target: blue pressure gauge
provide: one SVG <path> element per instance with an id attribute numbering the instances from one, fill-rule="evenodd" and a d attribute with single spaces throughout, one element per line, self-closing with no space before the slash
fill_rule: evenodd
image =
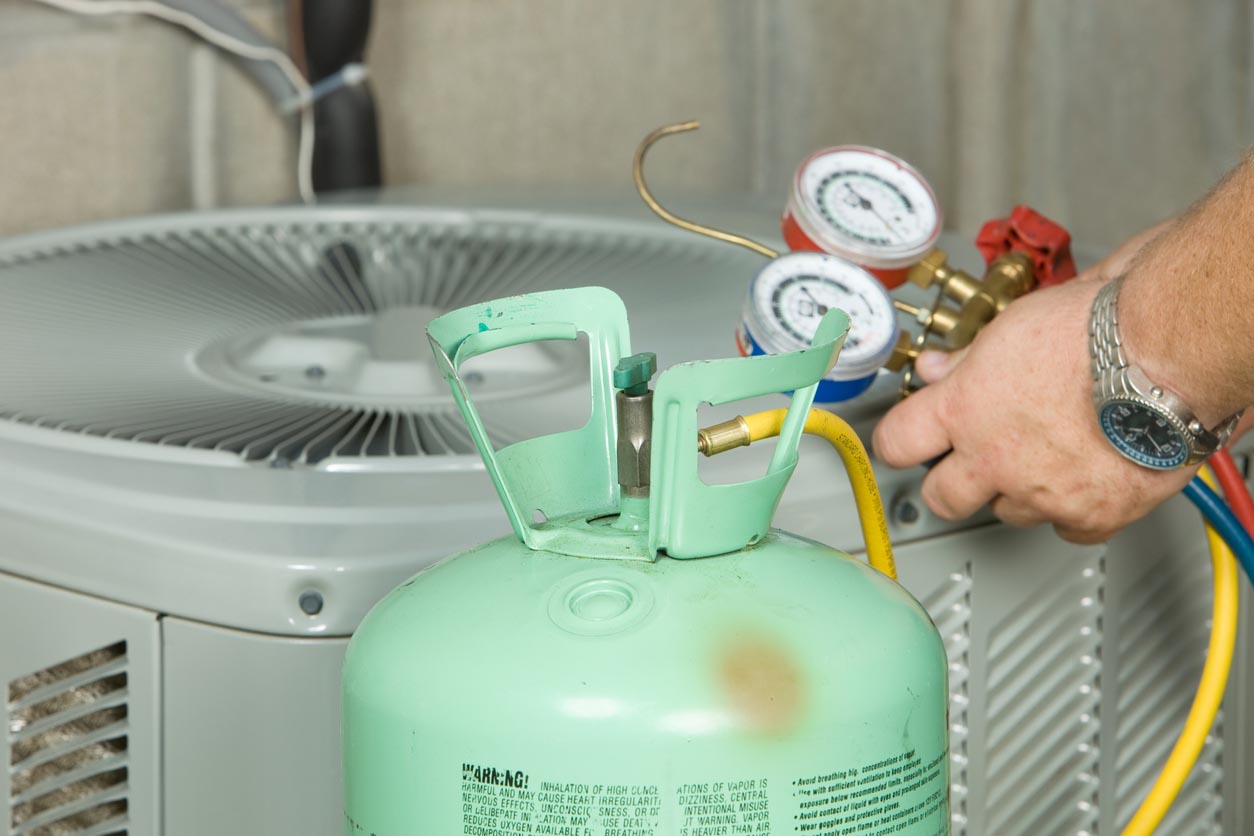
<path id="1" fill-rule="evenodd" d="M 893 302 L 882 284 L 864 269 L 841 258 L 817 252 L 794 252 L 772 260 L 752 279 L 737 340 L 741 355 L 784 353 L 808 347 L 822 316 L 832 307 L 846 312 L 852 325 L 836 366 L 819 385 L 815 400 L 828 403 L 849 400 L 868 389 L 893 350 L 898 330 Z"/>

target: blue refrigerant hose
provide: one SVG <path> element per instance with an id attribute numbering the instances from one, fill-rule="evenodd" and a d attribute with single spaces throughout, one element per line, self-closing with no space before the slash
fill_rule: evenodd
<path id="1" fill-rule="evenodd" d="M 1228 505 L 1199 477 L 1195 477 L 1183 488 L 1183 493 L 1198 509 L 1204 516 L 1207 521 L 1231 548 L 1249 581 L 1254 584 L 1254 541 L 1246 531 Z"/>

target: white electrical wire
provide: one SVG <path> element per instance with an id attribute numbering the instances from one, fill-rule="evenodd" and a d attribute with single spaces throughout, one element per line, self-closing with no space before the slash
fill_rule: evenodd
<path id="1" fill-rule="evenodd" d="M 312 102 L 311 87 L 287 54 L 278 49 L 249 43 L 219 31 L 193 15 L 152 0 L 33 0 L 67 12 L 85 15 L 138 14 L 156 18 L 189 30 L 204 40 L 222 49 L 247 59 L 271 62 L 282 72 L 296 91 L 299 102 Z M 298 147 L 297 176 L 299 194 L 304 202 L 313 203 L 315 198 L 312 181 L 312 168 L 314 137 L 314 121 L 311 107 L 307 103 L 301 107 Z"/>

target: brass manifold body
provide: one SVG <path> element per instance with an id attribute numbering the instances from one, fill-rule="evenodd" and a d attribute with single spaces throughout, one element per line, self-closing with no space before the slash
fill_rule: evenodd
<path id="1" fill-rule="evenodd" d="M 935 248 L 909 270 L 908 280 L 923 289 L 940 288 L 931 308 L 920 308 L 898 300 L 894 303 L 898 309 L 915 317 L 922 327 L 917 335 L 902 330 L 886 369 L 903 373 L 902 395 L 912 392 L 913 365 L 919 354 L 931 345 L 929 338 L 934 335 L 941 339 L 940 347 L 955 351 L 970 344 L 981 329 L 1008 305 L 1031 290 L 1036 282 L 1032 260 L 1027 254 L 1017 251 L 1004 253 L 993 260 L 981 279 L 948 265 L 948 256 L 941 248 Z"/>

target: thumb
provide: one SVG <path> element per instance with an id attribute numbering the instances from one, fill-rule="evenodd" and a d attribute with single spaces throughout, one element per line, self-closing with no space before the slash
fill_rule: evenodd
<path id="1" fill-rule="evenodd" d="M 915 369 L 923 380 L 927 383 L 935 383 L 945 378 L 964 357 L 968 349 L 964 348 L 955 352 L 948 352 L 936 350 L 928 350 L 921 353 L 915 362 Z"/>

